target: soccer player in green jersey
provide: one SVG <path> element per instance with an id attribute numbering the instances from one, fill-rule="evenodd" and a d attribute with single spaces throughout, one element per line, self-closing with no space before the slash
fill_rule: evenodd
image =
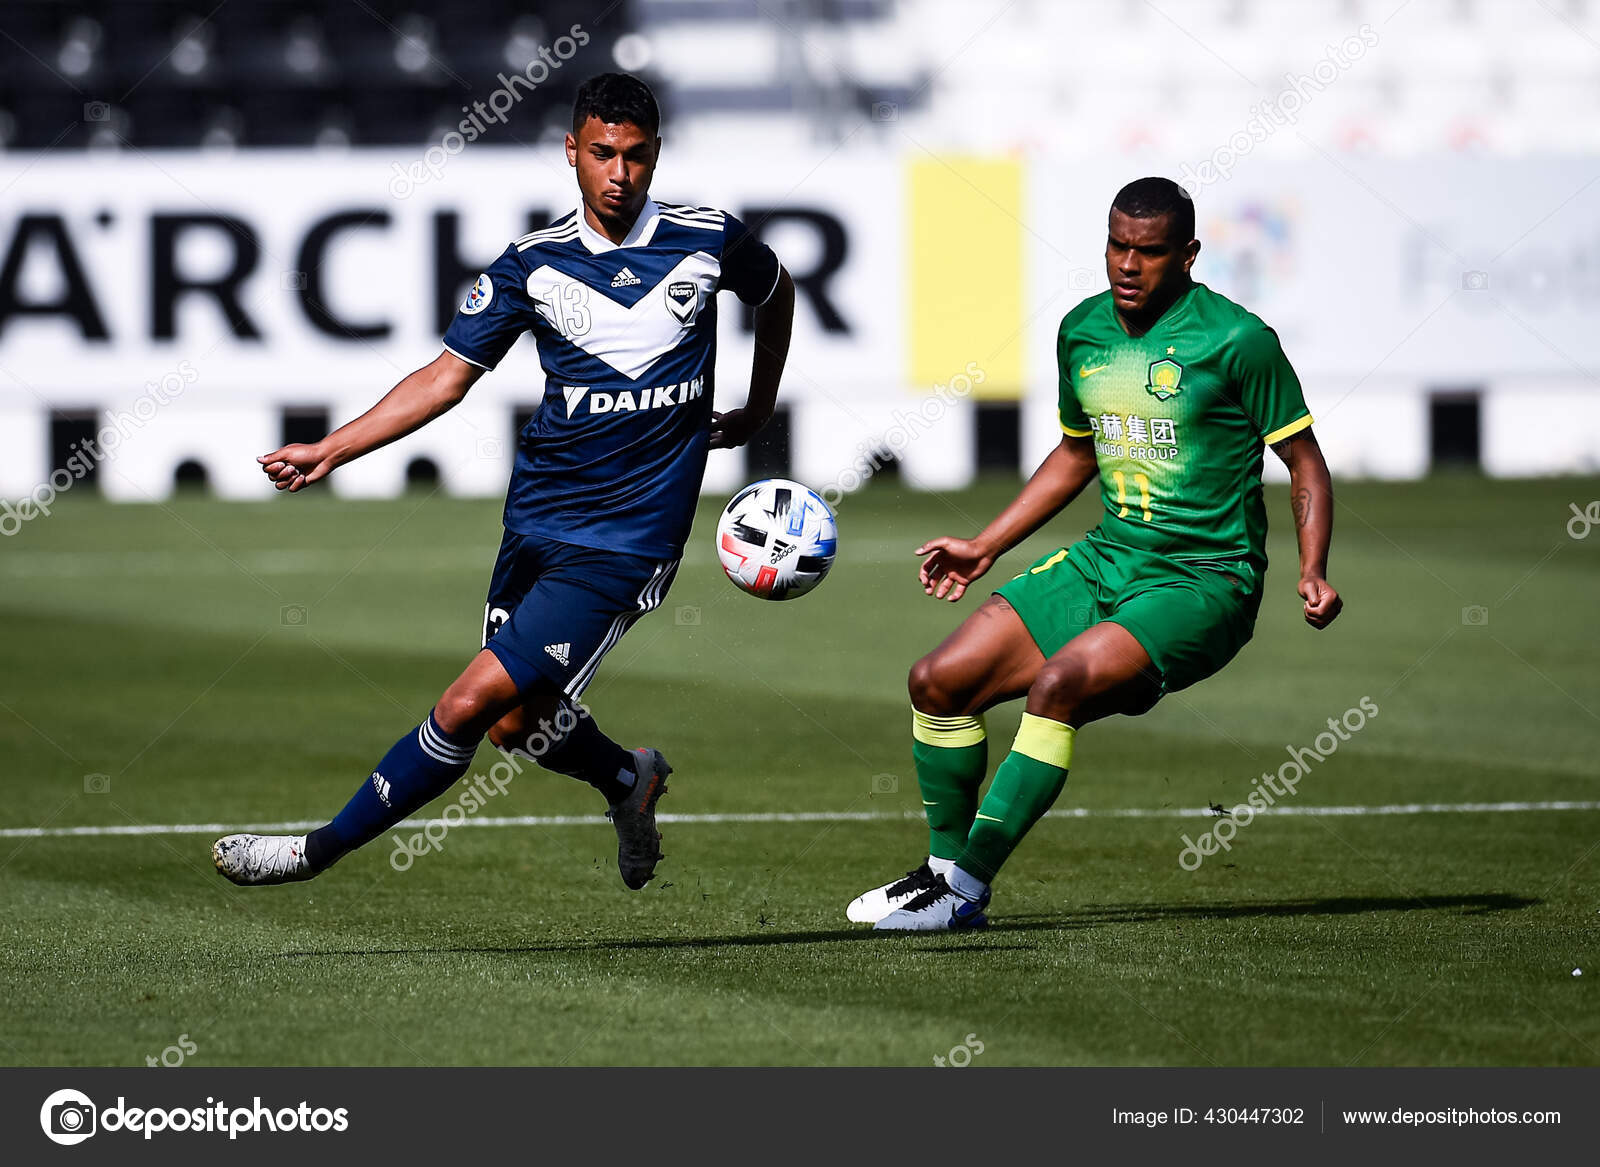
<path id="1" fill-rule="evenodd" d="M 1061 440 L 1012 503 L 975 538 L 937 537 L 920 547 L 924 591 L 954 602 L 1003 555 L 1070 503 L 1098 474 L 1105 515 L 1080 542 L 1045 556 L 992 594 L 949 638 L 912 667 L 913 753 L 930 831 L 930 858 L 904 878 L 864 893 L 848 906 L 848 918 L 885 930 L 938 931 L 982 925 L 996 873 L 1064 787 L 1078 728 L 1114 714 L 1142 715 L 1160 699 L 1220 671 L 1250 639 L 1263 591 L 1266 522 L 1260 478 L 1265 445 L 1288 465 L 1299 548 L 1298 589 L 1307 623 L 1320 630 L 1337 618 L 1342 602 L 1325 578 L 1332 524 L 1332 486 L 1300 385 L 1273 331 L 1257 317 L 1189 276 L 1200 249 L 1191 199 L 1170 180 L 1146 177 L 1121 189 L 1110 210 L 1105 262 L 1111 289 L 1080 302 L 1061 322 L 1057 346 Z M 1016 738 L 980 802 L 988 761 L 983 711 L 1021 696 L 1027 701 Z"/>

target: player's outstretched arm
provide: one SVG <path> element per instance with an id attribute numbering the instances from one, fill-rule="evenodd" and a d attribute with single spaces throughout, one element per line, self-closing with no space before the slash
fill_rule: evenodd
<path id="1" fill-rule="evenodd" d="M 335 468 L 409 434 L 458 404 L 484 371 L 446 351 L 428 365 L 415 371 L 391 389 L 373 408 L 316 443 L 291 444 L 257 458 L 277 490 L 297 491 L 323 478 Z"/>
<path id="2" fill-rule="evenodd" d="M 940 536 L 919 546 L 915 554 L 927 556 L 920 568 L 920 578 L 926 594 L 953 602 L 960 599 L 969 585 L 985 574 L 997 558 L 1027 537 L 1072 501 L 1098 473 L 1092 439 L 1064 435 L 1060 444 L 1039 466 L 1017 497 L 973 540 Z"/>
<path id="3" fill-rule="evenodd" d="M 712 414 L 710 444 L 712 448 L 732 448 L 745 445 L 772 417 L 791 339 L 795 300 L 795 287 L 789 272 L 780 268 L 778 282 L 768 300 L 757 308 L 754 315 L 754 355 L 747 402 L 743 408 Z"/>
<path id="4" fill-rule="evenodd" d="M 1333 524 L 1333 497 L 1331 479 L 1324 457 L 1312 429 L 1307 428 L 1275 444 L 1271 447 L 1289 469 L 1291 481 L 1291 501 L 1299 548 L 1300 577 L 1297 589 L 1304 602 L 1304 615 L 1308 624 L 1317 629 L 1326 628 L 1342 611 L 1342 600 L 1325 578 Z"/>

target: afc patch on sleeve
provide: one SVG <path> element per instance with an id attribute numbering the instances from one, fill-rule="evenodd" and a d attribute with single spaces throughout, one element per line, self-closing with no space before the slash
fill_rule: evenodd
<path id="1" fill-rule="evenodd" d="M 479 313 L 488 307 L 493 299 L 493 284 L 486 272 L 478 275 L 477 279 L 460 306 L 460 311 L 464 314 L 471 315 Z"/>

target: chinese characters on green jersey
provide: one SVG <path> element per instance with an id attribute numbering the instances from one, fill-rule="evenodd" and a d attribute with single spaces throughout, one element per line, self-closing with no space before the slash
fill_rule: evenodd
<path id="1" fill-rule="evenodd" d="M 1184 561 L 1249 563 L 1258 579 L 1264 568 L 1266 522 L 1260 478 L 1264 448 L 1311 425 L 1301 386 L 1273 331 L 1256 316 L 1199 283 L 1193 284 L 1142 337 L 1130 337 L 1119 325 L 1109 291 L 1083 301 L 1063 318 L 1058 337 L 1059 421 L 1065 434 L 1094 438 L 1105 517 L 1090 537 Z"/>

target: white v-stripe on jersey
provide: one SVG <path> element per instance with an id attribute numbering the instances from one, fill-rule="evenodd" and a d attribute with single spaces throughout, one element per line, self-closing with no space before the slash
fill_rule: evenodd
<path id="1" fill-rule="evenodd" d="M 505 524 L 512 531 L 660 559 L 677 557 L 687 537 L 705 465 L 714 387 L 717 291 L 732 290 L 745 304 L 763 304 L 775 289 L 781 270 L 776 256 L 737 219 L 721 210 L 648 201 L 624 241 L 615 244 L 589 225 L 582 208 L 516 240 L 474 284 L 445 335 L 445 347 L 463 360 L 492 370 L 524 331 L 533 332 L 545 378 L 540 408 L 518 436 L 517 460 L 507 497 Z"/>

